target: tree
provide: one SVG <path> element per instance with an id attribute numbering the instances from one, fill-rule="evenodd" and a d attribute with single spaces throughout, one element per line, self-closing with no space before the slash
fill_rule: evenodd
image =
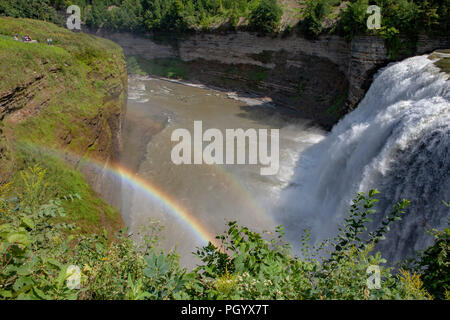
<path id="1" fill-rule="evenodd" d="M 276 0 L 262 0 L 256 8 L 252 11 L 250 15 L 250 19 L 249 23 L 251 28 L 257 31 L 260 31 L 264 33 L 270 33 L 275 32 L 278 28 L 280 24 L 283 11 L 279 5 Z"/>
<path id="2" fill-rule="evenodd" d="M 303 17 L 303 21 L 301 22 L 300 27 L 308 36 L 316 36 L 321 33 L 323 28 L 322 24 L 325 17 L 330 13 L 331 9 L 331 5 L 329 0 L 309 0 L 306 4 L 306 6 Z"/>
<path id="3" fill-rule="evenodd" d="M 184 5 L 182 0 L 174 0 L 172 3 L 168 12 L 163 18 L 161 22 L 161 28 L 165 30 L 172 31 L 181 31 L 187 29 L 187 25 L 184 20 Z"/>

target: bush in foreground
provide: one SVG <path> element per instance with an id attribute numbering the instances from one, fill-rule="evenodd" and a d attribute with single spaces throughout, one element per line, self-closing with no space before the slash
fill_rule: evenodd
<path id="1" fill-rule="evenodd" d="M 374 253 L 374 245 L 383 238 L 392 222 L 400 219 L 409 203 L 405 200 L 395 205 L 392 213 L 386 216 L 379 228 L 368 234 L 366 226 L 374 212 L 377 191 L 373 190 L 367 194 L 359 193 L 354 200 L 348 217 L 344 222 L 337 237 L 312 248 L 308 244 L 308 232 L 303 240 L 302 258 L 293 255 L 290 246 L 283 241 L 283 230 L 280 226 L 276 231 L 277 236 L 267 241 L 259 234 L 230 221 L 227 233 L 217 237 L 222 244 L 220 249 L 210 244 L 197 250 L 200 265 L 190 272 L 180 267 L 176 252 L 164 252 L 158 249 L 157 229 L 151 228 L 152 232 L 138 245 L 122 234 L 112 237 L 105 233 L 101 235 L 80 235 L 75 225 L 64 223 L 63 201 L 83 201 L 77 195 L 70 195 L 42 203 L 38 194 L 45 186 L 44 182 L 45 170 L 36 166 L 22 173 L 24 190 L 17 198 L 11 197 L 9 184 L 2 186 L 0 192 L 0 298 L 5 299 L 359 299 L 432 299 L 425 287 L 420 274 L 402 269 L 397 271 L 382 265 L 386 263 L 380 253 Z M 421 266 L 426 269 L 424 281 L 431 284 L 436 298 L 448 297 L 447 283 L 440 283 L 442 272 L 448 272 L 435 257 L 446 257 L 449 248 L 448 237 L 438 237 L 437 249 L 428 249 L 421 260 Z M 379 266 L 381 281 L 379 289 L 370 289 L 367 284 L 367 270 L 369 266 Z M 73 278 L 71 265 L 79 266 L 80 275 L 80 289 L 68 289 L 67 282 Z"/>

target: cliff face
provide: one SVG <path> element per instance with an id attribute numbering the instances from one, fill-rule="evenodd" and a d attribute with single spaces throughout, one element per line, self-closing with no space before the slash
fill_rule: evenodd
<path id="1" fill-rule="evenodd" d="M 352 40 L 351 44 L 349 68 L 348 67 L 347 78 L 349 81 L 348 105 L 351 110 L 360 102 L 371 85 L 373 76 L 379 68 L 385 66 L 392 61 L 388 53 L 384 40 L 373 36 L 359 36 Z M 423 35 L 419 37 L 415 48 L 411 48 L 413 55 L 419 55 L 429 53 L 437 49 L 450 48 L 450 37 L 431 38 Z M 409 57 L 404 54 L 400 54 L 398 59 L 403 59 Z"/>
<path id="2" fill-rule="evenodd" d="M 313 119 L 324 126 L 331 127 L 341 116 L 348 88 L 347 73 L 350 44 L 337 36 L 325 36 L 313 42 L 297 36 L 286 38 L 268 38 L 245 32 L 239 32 L 230 34 L 198 34 L 186 35 L 181 38 L 171 38 L 169 43 L 163 43 L 147 38 L 140 38 L 131 34 L 115 33 L 98 34 L 112 40 L 121 45 L 127 56 L 138 56 L 158 65 L 160 58 L 179 59 L 187 71 L 186 78 L 191 81 L 196 81 L 209 85 L 268 97 L 279 105 L 299 110 L 302 117 Z"/>
<path id="3" fill-rule="evenodd" d="M 80 33 L 74 33 L 45 22 L 22 19 L 0 18 L 0 182 L 12 181 L 21 170 L 36 163 L 46 168 L 50 177 L 57 180 L 64 176 L 67 181 L 51 181 L 58 193 L 84 193 L 83 205 L 85 212 L 81 212 L 81 221 L 85 218 L 94 219 L 101 225 L 108 228 L 122 224 L 119 213 L 112 214 L 105 203 L 98 202 L 95 194 L 88 190 L 88 186 L 77 180 L 77 172 L 81 172 L 87 182 L 107 200 L 113 199 L 113 193 L 117 191 L 106 187 L 111 184 L 101 174 L 105 172 L 101 168 L 112 162 L 120 152 L 122 119 L 126 101 L 127 79 L 125 60 L 121 48 L 111 41 Z M 24 43 L 11 39 L 15 33 L 30 35 L 38 43 Z M 62 166 L 55 165 L 52 156 L 64 161 Z M 53 46 L 46 45 L 46 38 L 53 38 Z M 95 166 L 85 164 L 96 162 Z M 60 173 L 53 168 L 61 168 Z"/>
<path id="4" fill-rule="evenodd" d="M 189 71 L 187 78 L 229 89 L 238 90 L 269 96 L 278 104 L 297 109 L 302 116 L 313 119 L 327 127 L 331 127 L 342 115 L 356 106 L 363 97 L 371 82 L 373 74 L 382 66 L 386 65 L 390 60 L 384 41 L 378 37 L 366 36 L 357 37 L 350 42 L 338 36 L 321 36 L 316 40 L 309 40 L 296 35 L 285 37 L 263 37 L 245 32 L 223 34 L 193 34 L 175 38 L 169 36 L 141 38 L 127 33 L 110 33 L 98 34 L 116 42 L 122 46 L 127 56 L 138 56 L 151 61 L 155 61 L 162 58 L 181 59 Z M 450 39 L 432 39 L 420 36 L 415 54 L 420 54 L 450 46 Z M 165 39 L 165 43 L 155 40 L 159 38 Z"/>

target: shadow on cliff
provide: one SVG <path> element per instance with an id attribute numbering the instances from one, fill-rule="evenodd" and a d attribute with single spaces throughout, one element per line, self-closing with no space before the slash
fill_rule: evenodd
<path id="1" fill-rule="evenodd" d="M 303 116 L 296 110 L 289 108 L 272 104 L 274 103 L 265 102 L 264 104 L 252 106 L 248 105 L 242 105 L 240 108 L 241 112 L 237 116 L 244 118 L 249 119 L 263 125 L 279 127 L 284 127 L 287 125 L 297 125 L 301 124 L 307 127 L 316 127 L 320 126 L 311 119 L 307 119 Z M 321 129 L 329 129 L 327 128 L 321 127 Z M 247 97 L 252 98 L 250 95 Z"/>

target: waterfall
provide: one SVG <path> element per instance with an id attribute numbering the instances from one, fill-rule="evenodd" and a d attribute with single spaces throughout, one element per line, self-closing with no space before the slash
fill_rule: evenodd
<path id="1" fill-rule="evenodd" d="M 338 123 L 324 140 L 305 151 L 298 161 L 290 186 L 282 192 L 278 205 L 280 222 L 287 227 L 287 236 L 297 244 L 302 229 L 310 228 L 315 242 L 334 236 L 340 223 L 347 214 L 352 199 L 357 192 L 377 188 L 381 193 L 374 222 L 379 222 L 392 208 L 393 204 L 404 198 L 411 201 L 411 206 L 401 222 L 396 222 L 387 237 L 378 247 L 391 262 L 396 262 L 430 245 L 433 239 L 425 232 L 431 228 L 442 227 L 447 224 L 449 208 L 443 205 L 442 200 L 450 201 L 450 81 L 447 74 L 443 73 L 425 56 L 417 56 L 388 66 L 377 73 L 371 87 L 357 108 Z"/>

